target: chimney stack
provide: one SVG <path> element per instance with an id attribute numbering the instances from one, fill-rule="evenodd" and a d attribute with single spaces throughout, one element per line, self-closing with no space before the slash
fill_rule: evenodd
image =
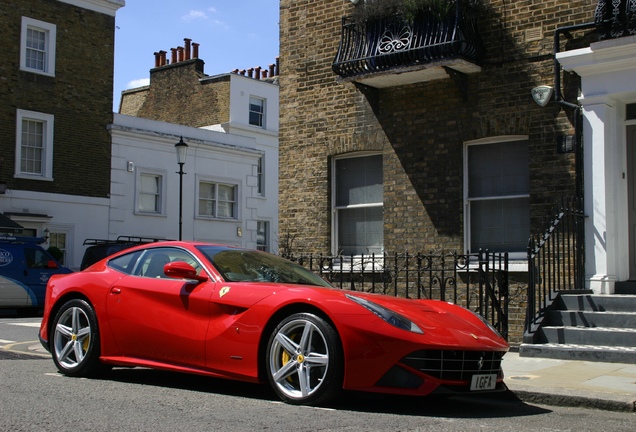
<path id="1" fill-rule="evenodd" d="M 184 41 L 185 45 L 184 50 L 185 57 L 184 60 L 190 60 L 191 56 L 191 39 L 185 38 Z"/>

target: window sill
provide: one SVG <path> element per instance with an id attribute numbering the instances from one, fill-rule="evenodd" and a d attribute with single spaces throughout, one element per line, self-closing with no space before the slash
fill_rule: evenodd
<path id="1" fill-rule="evenodd" d="M 31 175 L 19 173 L 14 175 L 14 178 L 18 179 L 22 179 L 40 181 L 51 181 L 55 180 L 52 177 L 36 175 Z"/>
<path id="2" fill-rule="evenodd" d="M 47 72 L 37 69 L 31 69 L 24 67 L 20 68 L 21 72 L 26 72 L 49 77 L 53 78 L 55 77 L 55 73 L 51 73 Z"/>
<path id="3" fill-rule="evenodd" d="M 166 214 L 162 213 L 150 212 L 145 212 L 137 210 L 134 213 L 134 215 L 139 216 L 161 217 L 166 217 Z"/>
<path id="4" fill-rule="evenodd" d="M 528 272 L 528 264 L 526 260 L 508 260 L 508 271 L 512 273 L 514 272 L 519 273 Z M 460 270 L 462 271 L 467 272 L 477 271 L 479 268 L 479 263 L 476 261 L 472 261 L 467 269 Z M 490 268 L 500 270 L 499 266 L 491 261 L 489 264 Z"/>

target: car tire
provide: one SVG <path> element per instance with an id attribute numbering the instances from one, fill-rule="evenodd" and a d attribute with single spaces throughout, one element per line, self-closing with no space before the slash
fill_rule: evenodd
<path id="1" fill-rule="evenodd" d="M 58 370 L 65 375 L 77 377 L 86 377 L 96 375 L 107 370 L 107 366 L 100 364 L 100 340 L 97 319 L 93 307 L 83 299 L 73 299 L 63 305 L 56 315 L 51 330 L 50 341 L 53 360 Z"/>
<path id="2" fill-rule="evenodd" d="M 284 401 L 291 404 L 306 405 L 323 405 L 333 401 L 341 394 L 343 379 L 343 356 L 339 336 L 331 324 L 318 316 L 308 313 L 298 313 L 283 319 L 272 332 L 266 349 L 266 373 L 271 386 L 277 395 Z"/>

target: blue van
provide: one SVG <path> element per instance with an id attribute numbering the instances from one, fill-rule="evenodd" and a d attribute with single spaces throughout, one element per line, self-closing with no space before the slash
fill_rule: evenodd
<path id="1" fill-rule="evenodd" d="M 62 266 L 58 261 L 39 245 L 47 240 L 43 238 L 11 236 L 0 236 L 0 308 L 34 309 L 43 307 L 46 287 L 49 278 L 54 274 L 72 273 L 72 270 Z"/>

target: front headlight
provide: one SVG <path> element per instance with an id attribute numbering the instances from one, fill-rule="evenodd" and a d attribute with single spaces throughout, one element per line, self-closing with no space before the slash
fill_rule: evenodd
<path id="1" fill-rule="evenodd" d="M 502 337 L 498 330 L 485 318 L 481 315 L 471 310 L 468 310 L 476 316 L 493 332 L 497 335 L 497 336 Z"/>
<path id="2" fill-rule="evenodd" d="M 377 304 L 362 298 L 357 297 L 346 293 L 346 297 L 351 300 L 364 307 L 387 322 L 395 327 L 405 330 L 420 334 L 424 334 L 424 332 L 414 323 L 408 319 L 397 313 Z"/>

